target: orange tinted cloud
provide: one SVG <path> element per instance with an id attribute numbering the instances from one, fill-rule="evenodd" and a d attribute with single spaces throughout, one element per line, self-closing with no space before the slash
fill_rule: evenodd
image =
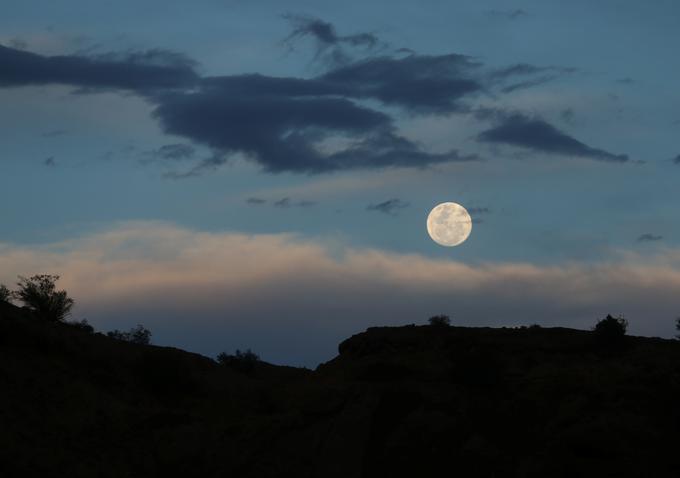
<path id="1" fill-rule="evenodd" d="M 331 358 L 339 341 L 370 326 L 424 323 L 429 316 L 440 313 L 450 314 L 455 325 L 512 325 L 536 323 L 586 328 L 607 313 L 625 313 L 631 324 L 631 333 L 666 336 L 673 334 L 673 319 L 680 311 L 680 251 L 668 250 L 650 259 L 630 253 L 621 253 L 617 262 L 563 264 L 547 266 L 518 263 L 467 264 L 456 261 L 352 247 L 318 239 L 306 239 L 290 234 L 206 233 L 157 222 L 122 223 L 110 229 L 59 243 L 36 246 L 0 245 L 0 282 L 13 285 L 18 274 L 54 273 L 62 275 L 60 283 L 76 300 L 75 318 L 87 317 L 98 329 L 122 328 L 141 322 L 153 329 L 157 343 L 179 346 L 209 354 L 230 348 L 253 347 L 267 360 L 308 365 Z"/>

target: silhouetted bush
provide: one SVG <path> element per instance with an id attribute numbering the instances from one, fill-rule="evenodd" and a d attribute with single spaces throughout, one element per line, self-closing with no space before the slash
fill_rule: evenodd
<path id="1" fill-rule="evenodd" d="M 150 330 L 145 328 L 143 325 L 139 324 L 137 326 L 130 329 L 129 331 L 125 332 L 118 330 L 109 331 L 106 335 L 111 338 L 141 345 L 149 345 L 151 342 L 151 338 L 152 334 Z"/>
<path id="2" fill-rule="evenodd" d="M 450 318 L 446 315 L 437 315 L 433 316 L 428 319 L 429 325 L 434 326 L 450 326 Z"/>
<path id="3" fill-rule="evenodd" d="M 221 365 L 228 366 L 244 372 L 251 372 L 254 368 L 256 363 L 260 361 L 260 357 L 249 349 L 242 351 L 237 349 L 233 355 L 228 354 L 224 352 L 218 354 L 216 358 L 218 363 Z"/>
<path id="4" fill-rule="evenodd" d="M 0 284 L 0 302 L 9 302 L 12 296 L 11 292 L 4 284 Z"/>
<path id="5" fill-rule="evenodd" d="M 74 304 L 74 300 L 68 296 L 66 291 L 57 291 L 55 283 L 60 277 L 57 275 L 42 274 L 26 278 L 19 275 L 18 289 L 11 295 L 16 299 L 22 302 L 24 306 L 35 313 L 42 318 L 49 321 L 56 322 L 62 321 L 71 314 L 70 312 Z"/>
<path id="6" fill-rule="evenodd" d="M 88 333 L 94 333 L 94 327 L 91 326 L 86 319 L 83 319 L 80 321 L 67 322 L 68 325 Z"/>
<path id="7" fill-rule="evenodd" d="M 626 333 L 628 324 L 626 320 L 622 317 L 618 317 L 616 318 L 608 314 L 605 319 L 598 321 L 593 330 L 598 341 L 603 344 L 616 344 L 620 343 Z"/>

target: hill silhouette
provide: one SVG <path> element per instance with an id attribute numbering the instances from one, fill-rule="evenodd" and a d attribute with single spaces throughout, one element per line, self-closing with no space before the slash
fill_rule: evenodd
<path id="1" fill-rule="evenodd" d="M 676 452 L 680 419 L 680 344 L 670 340 L 626 336 L 614 345 L 598 340 L 593 332 L 539 327 L 507 329 L 418 326 L 371 328 L 340 343 L 338 356 L 312 371 L 254 361 L 244 368 L 235 360 L 217 361 L 178 349 L 129 343 L 58 322 L 43 322 L 25 310 L 0 302 L 0 476 L 137 477 L 165 476 L 306 477 L 456 476 L 471 477 L 680 477 L 680 455 Z"/>

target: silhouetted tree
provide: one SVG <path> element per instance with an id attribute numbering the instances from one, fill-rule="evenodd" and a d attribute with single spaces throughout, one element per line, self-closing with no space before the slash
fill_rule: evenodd
<path id="1" fill-rule="evenodd" d="M 677 317 L 675 323 L 675 327 L 677 331 L 680 331 L 680 317 Z M 680 334 L 677 334 L 676 337 L 678 339 L 680 339 Z"/>
<path id="2" fill-rule="evenodd" d="M 446 315 L 437 315 L 433 316 L 428 319 L 429 325 L 434 326 L 450 326 L 450 318 Z"/>
<path id="3" fill-rule="evenodd" d="M 138 344 L 147 345 L 151 344 L 151 338 L 152 334 L 150 330 L 145 328 L 140 324 L 138 324 L 137 327 L 131 329 L 129 333 L 130 335 L 130 342 Z"/>
<path id="4" fill-rule="evenodd" d="M 74 300 L 68 296 L 65 290 L 58 291 L 55 284 L 59 277 L 58 275 L 41 274 L 26 278 L 19 275 L 18 289 L 11 295 L 16 299 L 23 303 L 25 307 L 31 310 L 41 317 L 48 321 L 57 322 L 62 321 L 71 314 L 70 312 L 74 304 Z"/>
<path id="5" fill-rule="evenodd" d="M 126 332 L 118 330 L 108 331 L 106 336 L 119 340 L 141 345 L 149 345 L 151 341 L 152 332 L 140 324 Z"/>
<path id="6" fill-rule="evenodd" d="M 605 319 L 598 321 L 593 330 L 598 340 L 604 343 L 612 343 L 620 341 L 626 333 L 628 324 L 626 320 L 622 317 L 618 317 L 616 318 L 608 314 Z"/>
<path id="7" fill-rule="evenodd" d="M 11 292 L 4 284 L 0 284 L 0 302 L 9 302 L 12 296 Z"/>
<path id="8" fill-rule="evenodd" d="M 254 368 L 256 363 L 260 361 L 260 357 L 249 349 L 242 351 L 237 349 L 233 355 L 228 354 L 224 352 L 218 354 L 216 358 L 218 363 L 225 366 L 230 366 L 244 372 L 251 372 Z"/>
<path id="9" fill-rule="evenodd" d="M 88 333 L 93 333 L 95 328 L 91 325 L 90 325 L 87 319 L 83 319 L 80 321 L 67 322 L 68 324 L 69 325 L 73 327 Z"/>

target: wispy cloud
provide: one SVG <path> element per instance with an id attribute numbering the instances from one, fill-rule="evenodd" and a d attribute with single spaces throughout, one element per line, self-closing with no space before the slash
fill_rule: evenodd
<path id="1" fill-rule="evenodd" d="M 478 140 L 485 143 L 495 143 L 521 147 L 538 152 L 580 157 L 603 161 L 621 163 L 629 161 L 629 157 L 624 154 L 617 154 L 589 146 L 563 132 L 551 124 L 539 117 L 526 115 L 521 113 L 498 113 L 496 119 L 496 125 L 478 135 Z"/>
<path id="2" fill-rule="evenodd" d="M 663 239 L 663 236 L 649 233 L 643 233 L 645 234 L 641 234 L 637 239 L 637 242 L 654 242 L 659 241 Z"/>
<path id="3" fill-rule="evenodd" d="M 528 16 L 528 13 L 523 9 L 519 9 L 502 10 L 494 9 L 488 10 L 484 13 L 488 16 L 492 18 L 515 20 Z"/>
<path id="4" fill-rule="evenodd" d="M 370 211 L 377 211 L 386 214 L 393 215 L 397 213 L 400 209 L 403 209 L 409 206 L 409 203 L 403 201 L 397 198 L 393 198 L 380 203 L 374 204 L 369 204 L 366 209 Z"/>

